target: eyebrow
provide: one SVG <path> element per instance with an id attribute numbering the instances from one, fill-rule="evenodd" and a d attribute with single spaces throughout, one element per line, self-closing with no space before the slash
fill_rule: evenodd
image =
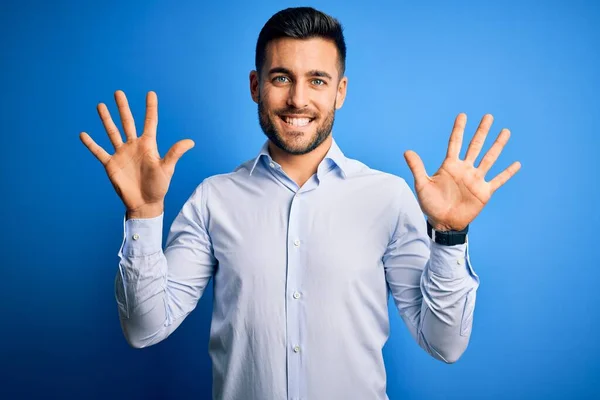
<path id="1" fill-rule="evenodd" d="M 325 78 L 332 79 L 331 75 L 324 71 L 318 70 L 310 70 L 306 75 L 306 76 L 317 77 L 323 77 Z M 291 76 L 295 76 L 294 75 L 289 69 L 282 67 L 274 67 L 269 70 L 269 75 L 277 73 L 283 73 Z"/>

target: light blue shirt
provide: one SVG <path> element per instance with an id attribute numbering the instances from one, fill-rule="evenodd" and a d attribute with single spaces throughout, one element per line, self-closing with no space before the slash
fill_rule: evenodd
<path id="1" fill-rule="evenodd" d="M 208 350 L 213 364 L 213 398 L 229 400 L 307 399 L 312 400 L 353 399 L 386 399 L 386 377 L 382 349 L 389 335 L 388 302 L 390 292 L 399 313 L 417 344 L 437 359 L 450 363 L 456 361 L 468 346 L 479 279 L 470 266 L 467 245 L 445 246 L 431 242 L 427 235 L 425 218 L 412 191 L 403 178 L 369 168 L 361 162 L 345 157 L 334 141 L 316 173 L 300 188 L 269 155 L 267 141 L 256 158 L 239 165 L 233 172 L 206 178 L 193 192 L 171 225 L 164 252 L 162 248 L 163 215 L 148 219 L 132 219 L 124 222 L 124 235 L 115 287 L 121 323 L 127 341 L 136 348 L 150 346 L 168 337 L 195 307 L 212 277 L 214 286 L 213 310 Z"/>

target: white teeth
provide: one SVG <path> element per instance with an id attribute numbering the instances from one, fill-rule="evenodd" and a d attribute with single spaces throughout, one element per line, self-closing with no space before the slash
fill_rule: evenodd
<path id="1" fill-rule="evenodd" d="M 286 117 L 285 119 L 286 123 L 291 124 L 289 125 L 301 127 L 308 125 L 308 124 L 310 121 L 310 119 L 308 118 L 292 118 Z"/>

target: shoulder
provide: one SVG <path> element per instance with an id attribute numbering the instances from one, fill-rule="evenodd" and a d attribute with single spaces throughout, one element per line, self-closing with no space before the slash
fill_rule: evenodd
<path id="1" fill-rule="evenodd" d="M 251 169 L 254 164 L 255 159 L 250 159 L 237 166 L 234 170 L 230 172 L 212 175 L 207 177 L 197 186 L 196 190 L 209 191 L 211 188 L 214 189 L 233 183 L 239 183 L 240 181 L 248 179 Z"/>
<path id="2" fill-rule="evenodd" d="M 348 176 L 351 180 L 362 181 L 367 186 L 377 187 L 391 195 L 400 195 L 404 196 L 412 191 L 404 177 L 387 172 L 372 168 L 364 163 L 355 159 L 347 158 L 346 161 L 346 168 Z"/>
<path id="3" fill-rule="evenodd" d="M 199 208 L 205 208 L 207 204 L 210 200 L 215 198 L 219 199 L 236 197 L 240 192 L 245 187 L 250 176 L 249 172 L 254 164 L 255 159 L 251 159 L 241 164 L 230 172 L 212 175 L 204 178 L 194 189 L 189 199 Z"/>

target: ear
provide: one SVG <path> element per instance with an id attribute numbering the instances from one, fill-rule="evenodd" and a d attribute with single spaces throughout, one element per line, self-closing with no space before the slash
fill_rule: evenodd
<path id="1" fill-rule="evenodd" d="M 257 103 L 259 102 L 259 79 L 258 72 L 254 70 L 252 70 L 249 75 L 250 87 L 251 96 L 254 102 Z"/>
<path id="2" fill-rule="evenodd" d="M 347 89 L 348 78 L 345 75 L 339 82 L 336 94 L 336 109 L 340 109 L 342 106 L 345 100 Z"/>

